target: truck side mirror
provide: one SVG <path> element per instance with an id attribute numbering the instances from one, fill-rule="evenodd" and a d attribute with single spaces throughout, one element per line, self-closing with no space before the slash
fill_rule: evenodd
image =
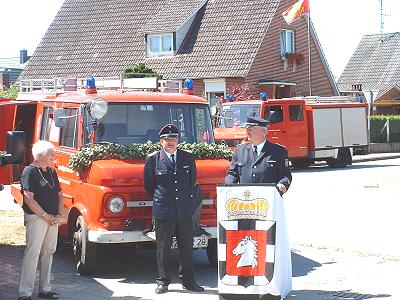
<path id="1" fill-rule="evenodd" d="M 8 131 L 7 134 L 7 144 L 6 155 L 2 157 L 1 165 L 12 164 L 18 164 L 23 162 L 24 160 L 25 146 L 25 133 L 22 131 Z"/>
<path id="2" fill-rule="evenodd" d="M 54 113 L 54 123 L 56 127 L 61 127 L 61 128 L 65 126 L 66 124 L 66 114 L 65 109 L 61 108 L 60 109 L 56 109 Z"/>

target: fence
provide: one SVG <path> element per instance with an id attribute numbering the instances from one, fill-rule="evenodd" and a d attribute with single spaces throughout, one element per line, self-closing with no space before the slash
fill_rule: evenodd
<path id="1" fill-rule="evenodd" d="M 370 123 L 370 143 L 396 143 L 400 142 L 400 115 L 389 115 L 385 116 L 384 115 L 380 116 L 371 116 Z"/>

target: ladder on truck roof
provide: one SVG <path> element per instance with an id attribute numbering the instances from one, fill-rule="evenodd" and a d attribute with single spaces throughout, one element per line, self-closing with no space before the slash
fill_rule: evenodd
<path id="1" fill-rule="evenodd" d="M 303 100 L 307 103 L 311 104 L 326 103 L 353 103 L 357 102 L 354 96 L 328 96 L 324 97 L 318 96 L 307 96 L 305 97 L 295 97 L 291 99 L 298 99 Z"/>
<path id="2" fill-rule="evenodd" d="M 99 90 L 119 90 L 156 91 L 174 93 L 182 93 L 182 81 L 178 80 L 160 80 L 156 77 L 132 78 L 124 78 L 115 76 L 113 77 L 94 77 L 96 84 L 96 88 Z M 86 84 L 87 78 L 56 78 L 52 79 L 21 79 L 19 82 L 19 89 L 21 93 L 37 92 L 44 93 L 60 93 L 82 91 L 86 90 Z"/>

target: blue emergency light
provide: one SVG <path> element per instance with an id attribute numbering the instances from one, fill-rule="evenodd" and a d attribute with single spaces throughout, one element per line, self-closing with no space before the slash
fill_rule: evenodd
<path id="1" fill-rule="evenodd" d="M 191 79 L 185 79 L 184 84 L 184 89 L 193 90 L 193 80 Z"/>
<path id="2" fill-rule="evenodd" d="M 227 94 L 226 98 L 227 100 L 227 102 L 233 102 L 234 98 L 234 95 L 232 94 Z"/>
<path id="3" fill-rule="evenodd" d="M 86 90 L 85 92 L 86 94 L 97 93 L 96 85 L 95 82 L 95 78 L 92 76 L 91 76 L 87 78 L 86 86 Z"/>
<path id="4" fill-rule="evenodd" d="M 185 79 L 184 81 L 183 90 L 183 94 L 192 95 L 193 95 L 193 80 L 191 79 Z"/>
<path id="5" fill-rule="evenodd" d="M 260 100 L 265 101 L 267 98 L 267 93 L 265 92 L 261 92 L 260 95 Z"/>

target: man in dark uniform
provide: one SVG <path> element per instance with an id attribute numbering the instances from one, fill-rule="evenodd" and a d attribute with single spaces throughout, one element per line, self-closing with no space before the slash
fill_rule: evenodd
<path id="1" fill-rule="evenodd" d="M 244 183 L 275 183 L 281 194 L 285 193 L 289 187 L 292 179 L 291 173 L 288 166 L 288 157 L 286 149 L 279 145 L 270 142 L 265 138 L 268 131 L 267 127 L 270 121 L 256 117 L 247 117 L 246 130 L 250 142 L 244 144 L 238 145 L 235 151 L 225 179 L 225 184 Z"/>
<path id="2" fill-rule="evenodd" d="M 281 195 L 285 193 L 289 187 L 292 179 L 291 173 L 288 166 L 288 155 L 286 149 L 279 145 L 269 142 L 266 138 L 268 131 L 267 127 L 270 121 L 257 117 L 247 117 L 245 128 L 250 142 L 238 145 L 233 155 L 231 163 L 228 169 L 225 181 L 226 184 L 244 183 L 275 183 Z M 280 300 L 281 296 L 266 295 L 262 295 L 260 299 L 267 300 Z M 232 299 L 237 299 L 235 295 L 230 295 Z"/>
<path id="3" fill-rule="evenodd" d="M 178 130 L 175 126 L 168 124 L 161 129 L 159 133 L 162 149 L 151 154 L 147 157 L 144 169 L 144 186 L 153 199 L 153 216 L 154 220 L 157 245 L 157 263 L 159 275 L 157 282 L 158 286 L 155 291 L 158 294 L 164 293 L 168 291 L 168 286 L 171 280 L 170 271 L 170 250 L 174 235 L 176 235 L 180 256 L 180 266 L 179 275 L 182 281 L 183 288 L 198 292 L 205 290 L 194 281 L 193 258 L 193 223 L 192 218 L 195 209 L 193 193 L 193 188 L 196 182 L 196 168 L 194 154 L 178 149 Z"/>

